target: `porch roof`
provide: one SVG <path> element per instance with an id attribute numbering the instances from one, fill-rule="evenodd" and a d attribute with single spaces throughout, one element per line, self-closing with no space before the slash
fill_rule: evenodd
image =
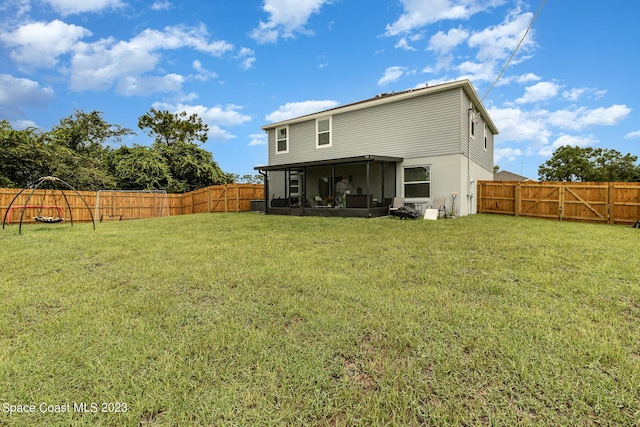
<path id="1" fill-rule="evenodd" d="M 378 161 L 399 163 L 403 161 L 403 158 L 386 156 L 370 155 L 359 156 L 333 159 L 322 160 L 294 163 L 254 167 L 254 170 L 263 171 L 274 171 L 291 169 L 295 169 L 314 166 L 321 166 L 338 164 L 353 163 Z"/>

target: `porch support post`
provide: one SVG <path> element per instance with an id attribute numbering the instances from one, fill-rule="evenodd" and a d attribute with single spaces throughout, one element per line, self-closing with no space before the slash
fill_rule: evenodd
<path id="1" fill-rule="evenodd" d="M 385 197 L 386 196 L 385 191 L 385 173 L 387 162 L 383 161 L 381 166 L 382 168 L 382 174 L 381 172 L 382 178 L 381 186 L 382 192 L 382 198 L 381 203 L 385 204 L 384 203 Z"/>
<path id="2" fill-rule="evenodd" d="M 335 184 L 336 174 L 336 164 L 332 164 L 332 176 L 330 190 L 330 194 L 332 198 L 332 204 L 334 208 L 335 206 L 335 190 L 336 182 Z"/>
<path id="3" fill-rule="evenodd" d="M 367 160 L 366 165 L 366 191 L 367 209 L 371 209 L 369 197 L 370 191 L 370 168 L 371 162 Z"/>
<path id="4" fill-rule="evenodd" d="M 290 211 L 291 207 L 290 202 L 289 185 L 291 176 L 291 169 L 287 167 L 285 175 L 285 180 L 284 184 L 285 188 L 285 198 L 287 201 L 287 206 Z"/>
<path id="5" fill-rule="evenodd" d="M 302 174 L 302 182 L 300 188 L 301 186 L 302 192 L 301 194 L 302 198 L 302 207 L 303 217 L 305 214 L 306 203 L 307 197 L 307 182 L 306 178 L 307 174 L 307 167 L 303 167 Z"/>
<path id="6" fill-rule="evenodd" d="M 268 171 L 264 171 L 264 199 L 265 207 L 264 205 L 265 213 L 266 214 L 268 214 L 269 206 L 269 173 Z"/>

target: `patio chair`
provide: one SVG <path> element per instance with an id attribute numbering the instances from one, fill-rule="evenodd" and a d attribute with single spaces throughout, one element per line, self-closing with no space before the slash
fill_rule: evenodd
<path id="1" fill-rule="evenodd" d="M 403 197 L 394 197 L 393 199 L 393 203 L 389 208 L 389 213 L 390 215 L 405 205 L 405 198 Z"/>
<path id="2" fill-rule="evenodd" d="M 446 200 L 446 196 L 435 196 L 433 200 L 432 208 L 438 210 L 438 217 L 446 217 L 446 206 L 445 204 Z"/>

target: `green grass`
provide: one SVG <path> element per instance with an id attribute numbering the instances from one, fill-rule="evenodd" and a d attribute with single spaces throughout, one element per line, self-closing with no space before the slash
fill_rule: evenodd
<path id="1" fill-rule="evenodd" d="M 435 221 L 283 217 L 248 214 L 210 214 L 99 224 L 95 233 L 88 224 L 25 225 L 21 236 L 13 225 L 0 232 L 0 404 L 34 404 L 35 414 L 0 413 L 0 425 L 210 426 L 281 425 L 345 426 L 360 425 L 640 425 L 640 231 L 626 227 L 560 222 L 490 215 Z M 40 403 L 48 404 L 126 402 L 126 413 L 61 413 L 39 412 Z"/>

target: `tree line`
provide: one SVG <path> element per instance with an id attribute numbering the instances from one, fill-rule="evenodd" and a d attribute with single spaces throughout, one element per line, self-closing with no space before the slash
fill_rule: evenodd
<path id="1" fill-rule="evenodd" d="M 616 150 L 601 148 L 570 146 L 560 146 L 553 154 L 551 158 L 538 168 L 538 172 L 540 181 L 587 182 L 640 182 L 640 166 L 636 164 L 637 157 L 630 154 L 623 155 Z"/>
<path id="2" fill-rule="evenodd" d="M 208 139 L 208 127 L 197 114 L 187 115 L 186 111 L 177 114 L 153 109 L 138 119 L 138 127 L 155 140 L 150 146 L 135 144 L 131 146 L 122 145 L 123 138 L 137 134 L 131 129 L 106 122 L 99 111 L 86 112 L 77 110 L 71 115 L 63 119 L 49 131 L 32 128 L 15 130 L 7 120 L 0 121 L 0 187 L 23 188 L 43 176 L 55 176 L 64 180 L 79 190 L 117 189 L 124 190 L 165 190 L 170 193 L 182 193 L 213 185 L 241 182 L 259 183 L 262 177 L 258 175 L 239 175 L 223 172 L 213 158 L 213 154 L 199 146 Z"/>

